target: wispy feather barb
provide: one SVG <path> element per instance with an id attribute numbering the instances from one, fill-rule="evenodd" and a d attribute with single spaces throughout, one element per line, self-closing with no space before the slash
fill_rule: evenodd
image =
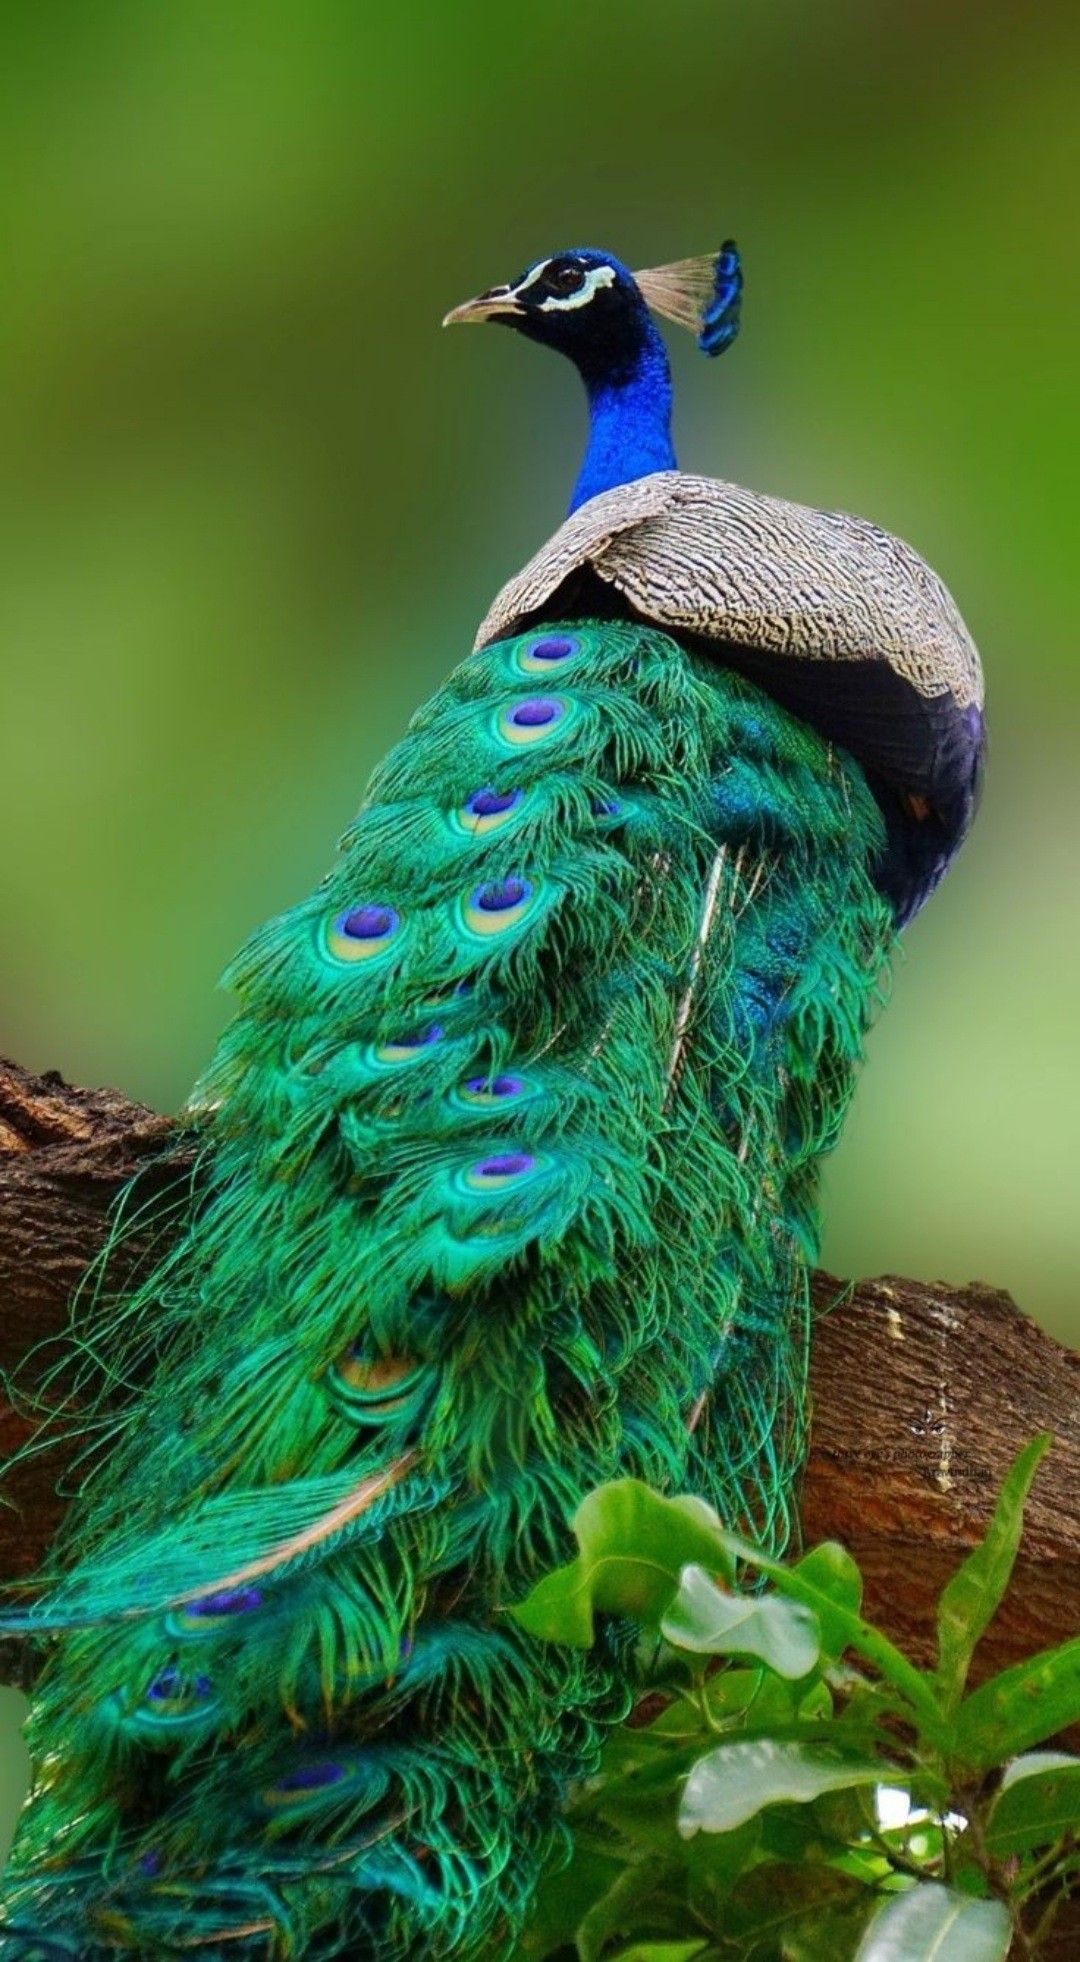
<path id="1" fill-rule="evenodd" d="M 740 256 L 733 240 L 726 241 L 718 253 L 707 254 L 636 272 L 634 278 L 650 309 L 696 334 L 701 351 L 714 356 L 727 348 L 738 334 L 743 283 Z"/>

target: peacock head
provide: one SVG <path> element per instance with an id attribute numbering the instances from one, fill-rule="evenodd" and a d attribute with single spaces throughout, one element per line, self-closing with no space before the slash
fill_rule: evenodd
<path id="1" fill-rule="evenodd" d="M 569 249 L 535 262 L 508 284 L 491 288 L 447 314 L 444 324 L 494 321 L 567 355 L 585 382 L 590 412 L 589 442 L 570 500 L 570 512 L 599 494 L 652 473 L 678 467 L 671 435 L 672 386 L 667 352 L 650 313 L 658 313 L 693 331 L 703 352 L 717 355 L 733 341 L 738 330 L 742 277 L 738 251 L 730 240 L 717 253 L 635 273 L 612 255 L 590 248 Z"/>
<path id="2" fill-rule="evenodd" d="M 568 356 L 587 376 L 591 369 L 617 370 L 621 366 L 632 367 L 656 337 L 649 311 L 659 313 L 696 333 L 701 351 L 714 356 L 730 345 L 738 331 L 742 276 L 738 251 L 729 239 L 718 252 L 635 273 L 612 255 L 592 248 L 573 248 L 536 261 L 508 284 L 494 287 L 450 311 L 443 325 L 495 321 Z"/>

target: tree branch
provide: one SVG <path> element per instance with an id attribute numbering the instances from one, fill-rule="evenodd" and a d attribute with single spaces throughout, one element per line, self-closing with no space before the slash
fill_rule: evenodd
<path id="1" fill-rule="evenodd" d="M 1080 1622 L 1080 1526 L 1074 1497 L 1080 1488 L 1080 1362 L 1019 1311 L 1008 1296 L 979 1284 L 957 1289 L 889 1277 L 846 1287 L 823 1273 L 814 1282 L 817 1324 L 812 1365 L 814 1420 L 803 1502 L 805 1538 L 841 1538 L 859 1561 L 867 1581 L 866 1611 L 920 1662 L 932 1656 L 933 1602 L 947 1574 L 981 1535 L 1000 1478 L 1017 1449 L 1041 1428 L 1054 1431 L 1056 1442 L 1035 1483 L 1014 1586 L 977 1655 L 983 1674 L 1074 1634 Z M 70 1291 L 102 1242 L 109 1203 L 128 1176 L 159 1159 L 173 1132 L 170 1122 L 110 1091 L 73 1090 L 53 1071 L 39 1078 L 0 1060 L 0 1368 L 12 1369 L 37 1340 L 64 1328 Z M 3 1488 L 16 1510 L 0 1510 L 0 1580 L 24 1576 L 35 1569 L 61 1515 L 54 1487 L 63 1456 L 50 1451 L 17 1466 Z M 30 1426 L 0 1400 L 0 1450 L 5 1456 L 26 1439 Z M 15 1644 L 0 1652 L 0 1680 L 20 1680 Z"/>

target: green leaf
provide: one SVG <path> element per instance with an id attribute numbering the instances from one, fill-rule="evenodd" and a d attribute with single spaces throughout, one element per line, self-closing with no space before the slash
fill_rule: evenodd
<path id="1" fill-rule="evenodd" d="M 838 1850 L 836 1843 L 822 1825 L 816 1814 L 819 1801 L 776 1803 L 757 1816 L 760 1824 L 762 1850 L 774 1859 L 791 1865 L 818 1864 L 826 1860 L 831 1853 Z M 713 1843 L 711 1834 L 706 1843 Z"/>
<path id="2" fill-rule="evenodd" d="M 796 1711 L 796 1697 L 785 1681 L 763 1668 L 728 1667 L 709 1675 L 701 1690 L 711 1723 L 735 1727 L 783 1725 L 793 1721 Z M 692 1713 L 683 1699 L 665 1710 L 649 1728 L 649 1735 L 681 1734 L 686 1732 Z M 699 1722 L 698 1737 L 709 1742 L 711 1733 Z"/>
<path id="3" fill-rule="evenodd" d="M 932 1680 L 907 1659 L 886 1637 L 840 1599 L 844 1584 L 850 1587 L 850 1575 L 846 1574 L 846 1556 L 838 1560 L 831 1552 L 828 1561 L 816 1563 L 817 1548 L 791 1568 L 761 1552 L 738 1534 L 723 1534 L 731 1559 L 747 1564 L 771 1579 L 778 1591 L 809 1606 L 817 1616 L 829 1646 L 838 1649 L 853 1648 L 871 1662 L 909 1710 L 922 1738 L 937 1747 L 946 1742 L 947 1728 Z"/>
<path id="4" fill-rule="evenodd" d="M 649 1726 L 616 1730 L 604 1746 L 599 1773 L 575 1796 L 569 1809 L 572 1821 L 597 1815 L 652 1850 L 661 1850 L 674 1838 L 677 1806 L 685 1776 L 699 1756 L 712 1745 L 715 1737 L 694 1708 L 683 1699 L 667 1707 Z M 702 1688 L 712 1723 L 741 1728 L 748 1715 L 767 1727 L 789 1723 L 793 1714 L 791 1693 L 785 1683 L 765 1670 L 728 1669 L 720 1671 Z"/>
<path id="5" fill-rule="evenodd" d="M 732 1889 L 756 1857 L 761 1840 L 761 1819 L 759 1815 L 729 1833 L 701 1835 L 683 1844 L 681 1849 L 688 1880 L 688 1905 L 697 1923 L 719 1930 L 727 1924 L 727 1901 Z"/>
<path id="6" fill-rule="evenodd" d="M 784 1679 L 774 1675 L 771 1670 L 738 1670 L 727 1668 L 708 1678 L 703 1687 L 705 1705 L 713 1723 L 727 1723 L 741 1730 L 751 1725 L 765 1729 L 794 1721 L 797 1698 Z"/>
<path id="7" fill-rule="evenodd" d="M 867 1886 L 860 1885 L 850 1898 L 807 1915 L 785 1935 L 782 1952 L 783 1962 L 835 1962 L 853 1955 L 860 1935 L 876 1904 L 876 1894 Z"/>
<path id="8" fill-rule="evenodd" d="M 1049 1845 L 1080 1824 L 1080 1759 L 1058 1752 L 1033 1752 L 1017 1759 L 1008 1766 L 987 1821 L 985 1835 L 988 1852 L 997 1858 Z"/>
<path id="9" fill-rule="evenodd" d="M 964 1699 L 956 1716 L 955 1755 L 970 1770 L 989 1770 L 1080 1721 L 1080 1637 L 1055 1649 L 1045 1651 L 995 1676 Z"/>
<path id="10" fill-rule="evenodd" d="M 603 1485 L 586 1496 L 571 1522 L 580 1550 L 577 1559 L 542 1579 L 523 1601 L 508 1611 L 521 1627 L 534 1636 L 579 1647 L 591 1646 L 595 1634 L 594 1615 L 604 1611 L 658 1626 L 676 1592 L 682 1567 L 696 1563 L 730 1578 L 733 1568 L 717 1514 L 704 1501 L 691 1497 L 663 1498 L 640 1481 L 625 1479 Z"/>
<path id="11" fill-rule="evenodd" d="M 550 1870 L 543 1877 L 534 1900 L 528 1923 L 515 1949 L 515 1958 L 536 1962 L 573 1944 L 579 1925 L 593 1906 L 607 1891 L 623 1870 L 623 1862 L 577 1845 L 569 1867 Z"/>
<path id="12" fill-rule="evenodd" d="M 699 1759 L 690 1772 L 683 1793 L 678 1820 L 679 1832 L 686 1838 L 699 1831 L 726 1833 L 767 1806 L 785 1802 L 805 1803 L 827 1792 L 861 1784 L 878 1784 L 887 1775 L 882 1764 L 845 1757 L 822 1746 L 764 1738 L 753 1741 L 737 1740 L 722 1744 Z"/>
<path id="13" fill-rule="evenodd" d="M 825 1866 L 788 1865 L 771 1862 L 753 1868 L 739 1882 L 726 1905 L 723 1933 L 741 1942 L 743 1953 L 758 1954 L 761 1942 L 768 1941 L 764 1954 L 788 1956 L 797 1931 L 822 1925 L 826 1917 L 871 1903 L 866 1889 L 858 1882 Z M 833 1962 L 845 1952 L 842 1948 L 832 1951 Z M 777 1936 L 783 1939 L 782 1950 L 774 1944 Z"/>
<path id="14" fill-rule="evenodd" d="M 955 1708 L 963 1692 L 974 1649 L 998 1607 L 1007 1588 L 1020 1542 L 1024 1506 L 1037 1468 L 1052 1442 L 1052 1433 L 1044 1432 L 1035 1437 L 1017 1456 L 1002 1485 L 984 1539 L 967 1558 L 942 1591 L 938 1606 L 938 1683 L 948 1709 Z"/>
<path id="15" fill-rule="evenodd" d="M 923 1882 L 890 1899 L 871 1922 L 856 1953 L 855 1962 L 1004 1962 L 1010 1948 L 1012 1931 L 1009 1913 L 1002 1902 L 963 1896 L 935 1882 Z"/>
<path id="16" fill-rule="evenodd" d="M 862 1578 L 856 1562 L 839 1542 L 822 1542 L 793 1564 L 791 1571 L 803 1587 L 812 1589 L 816 1598 L 816 1610 L 823 1651 L 832 1659 L 837 1659 L 850 1644 L 850 1618 L 860 1616 L 863 1588 Z"/>
<path id="17" fill-rule="evenodd" d="M 671 1645 L 697 1653 L 754 1655 L 784 1679 L 795 1680 L 806 1675 L 817 1663 L 819 1652 L 818 1622 L 810 1608 L 777 1595 L 743 1596 L 721 1590 L 701 1566 L 691 1564 L 682 1570 L 678 1592 L 661 1623 L 661 1634 Z"/>
<path id="18" fill-rule="evenodd" d="M 811 1804 L 810 1812 L 819 1833 L 828 1839 L 848 1846 L 860 1843 L 872 1821 L 876 1825 L 876 1796 L 865 1787 L 855 1787 L 825 1794 Z"/>
<path id="19" fill-rule="evenodd" d="M 836 1733 L 835 1741 L 854 1754 L 871 1755 L 881 1745 L 888 1747 L 888 1721 L 895 1714 L 906 1714 L 906 1709 L 888 1685 L 863 1681 L 853 1690 L 840 1693 L 839 1705 L 832 1719 Z"/>
<path id="20" fill-rule="evenodd" d="M 613 1962 L 688 1962 L 704 1954 L 704 1944 L 699 1938 L 689 1942 L 663 1943 L 635 1943 L 630 1947 L 619 1951 Z"/>
<path id="21" fill-rule="evenodd" d="M 1004 1791 L 1015 1785 L 1048 1772 L 1076 1768 L 1080 1769 L 1080 1760 L 1073 1754 L 1055 1750 L 1028 1752 L 1014 1759 L 1004 1768 L 999 1789 Z"/>
<path id="22" fill-rule="evenodd" d="M 627 1936 L 655 1924 L 647 1909 L 648 1899 L 679 1873 L 679 1869 L 663 1859 L 645 1858 L 623 1868 L 604 1895 L 592 1906 L 578 1927 L 576 1940 L 579 1962 L 597 1962 L 613 1937 L 621 1933 Z M 686 1915 L 683 1909 L 678 1918 L 680 1923 L 685 1923 Z M 677 1923 L 676 1932 L 683 1932 Z"/>
<path id="23" fill-rule="evenodd" d="M 589 1815 L 615 1829 L 638 1854 L 670 1857 L 678 1848 L 677 1814 L 682 1782 L 685 1772 L 685 1765 L 678 1777 L 660 1781 L 644 1776 L 604 1787 L 594 1798 Z"/>

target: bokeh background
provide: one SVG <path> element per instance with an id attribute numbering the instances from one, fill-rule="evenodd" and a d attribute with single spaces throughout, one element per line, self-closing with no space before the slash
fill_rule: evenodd
<path id="1" fill-rule="evenodd" d="M 97 0 L 93 7 L 12 0 L 0 81 L 0 189 L 6 277 L 0 329 L 5 514 L 0 530 L 0 1045 L 24 1062 L 175 1107 L 229 1010 L 214 978 L 248 929 L 316 881 L 376 759 L 457 657 L 496 587 L 560 521 L 584 429 L 575 377 L 506 333 L 439 334 L 446 307 L 559 245 L 592 242 L 648 265 L 739 237 L 748 270 L 743 338 L 719 366 L 674 345 L 681 463 L 777 493 L 870 515 L 915 542 L 950 583 L 984 653 L 994 747 L 982 817 L 951 881 L 913 929 L 827 1189 L 826 1258 L 836 1269 L 993 1280 L 1062 1337 L 1080 1339 L 1077 1149 L 1080 759 L 1076 528 L 1079 19 L 1073 10 L 958 0 L 513 0 L 373 9 L 355 0 Z M 8 1697 L 0 1728 L 11 1792 L 22 1776 Z"/>

